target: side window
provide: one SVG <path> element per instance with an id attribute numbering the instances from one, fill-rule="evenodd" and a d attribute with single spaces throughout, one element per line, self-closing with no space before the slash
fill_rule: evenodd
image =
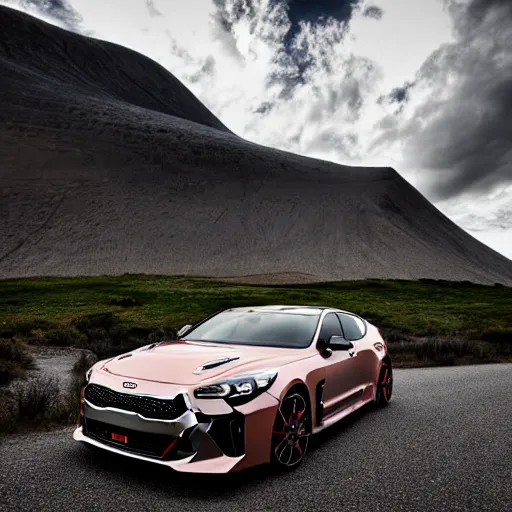
<path id="1" fill-rule="evenodd" d="M 366 333 L 366 327 L 361 319 L 353 315 L 342 313 L 336 313 L 342 325 L 346 340 L 355 341 L 361 339 Z"/>
<path id="2" fill-rule="evenodd" d="M 328 342 L 331 336 L 343 336 L 342 331 L 340 323 L 335 313 L 328 313 L 324 318 L 318 339 L 323 341 Z"/>

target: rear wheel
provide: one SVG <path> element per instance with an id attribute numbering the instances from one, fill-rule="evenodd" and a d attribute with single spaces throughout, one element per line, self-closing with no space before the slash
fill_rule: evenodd
<path id="1" fill-rule="evenodd" d="M 293 469 L 298 466 L 305 456 L 307 451 L 311 421 L 310 409 L 307 401 L 301 392 L 291 392 L 285 396 L 280 405 L 276 417 L 272 434 L 271 458 L 272 464 L 281 469 L 286 470 Z"/>
<path id="2" fill-rule="evenodd" d="M 377 387 L 376 402 L 380 405 L 387 405 L 391 399 L 393 386 L 392 366 L 391 361 L 385 361 L 382 365 L 379 376 L 379 381 Z"/>

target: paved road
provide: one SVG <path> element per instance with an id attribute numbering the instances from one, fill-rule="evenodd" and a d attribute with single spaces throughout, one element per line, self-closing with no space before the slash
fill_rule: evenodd
<path id="1" fill-rule="evenodd" d="M 268 468 L 263 467 L 232 475 L 211 477 L 184 475 L 120 456 L 91 452 L 72 440 L 70 430 L 6 439 L 0 446 L 0 511 L 116 510 L 215 511 L 247 510 L 292 511 L 443 511 L 512 512 L 512 368 L 510 364 L 449 368 L 405 370 L 396 371 L 394 396 L 391 404 L 382 410 L 369 407 L 319 436 L 303 465 L 291 474 L 268 476 Z"/>

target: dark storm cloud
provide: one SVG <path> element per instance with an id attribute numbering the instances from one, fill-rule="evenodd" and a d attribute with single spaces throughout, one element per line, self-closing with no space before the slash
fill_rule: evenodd
<path id="1" fill-rule="evenodd" d="M 389 99 L 391 103 L 401 103 L 406 102 L 409 98 L 409 91 L 413 84 L 408 82 L 406 85 L 399 87 L 393 89 L 389 95 Z"/>
<path id="2" fill-rule="evenodd" d="M 416 108 L 413 118 L 404 125 L 398 119 L 386 118 L 387 127 L 384 135 L 379 142 L 383 144 L 392 139 L 401 138 L 407 142 L 404 149 L 406 160 L 418 166 L 435 171 L 431 191 L 436 199 L 447 199 L 465 191 L 485 191 L 496 185 L 512 181 L 512 44 L 512 3 L 508 0 L 474 0 L 467 6 L 450 1 L 446 3 L 454 22 L 456 42 L 443 45 L 426 60 L 417 74 L 415 87 L 427 87 L 432 97 Z M 408 97 L 398 89 L 397 100 Z"/>
<path id="3" fill-rule="evenodd" d="M 154 2 L 153 0 L 146 0 L 146 5 L 148 9 L 149 13 L 151 17 L 161 17 L 162 15 L 162 13 L 155 7 Z"/>
<path id="4" fill-rule="evenodd" d="M 350 156 L 353 150 L 357 145 L 359 141 L 357 134 L 349 132 L 342 134 L 335 133 L 331 130 L 324 130 L 319 132 L 318 136 L 315 138 L 314 142 L 315 150 L 320 150 L 329 151 L 335 149 L 345 155 Z"/>
<path id="5" fill-rule="evenodd" d="M 283 0 L 288 8 L 288 14 L 293 27 L 297 27 L 300 22 L 317 22 L 329 18 L 333 18 L 339 21 L 348 21 L 351 17 L 353 9 L 359 2 L 359 0 Z"/>
<path id="6" fill-rule="evenodd" d="M 80 15 L 75 11 L 68 1 L 64 0 L 21 0 L 20 5 L 24 9 L 35 8 L 43 14 L 51 17 L 67 26 L 67 28 L 73 29 L 77 29 L 82 20 Z"/>
<path id="7" fill-rule="evenodd" d="M 355 120 L 359 117 L 359 113 L 363 105 L 364 99 L 364 94 L 362 90 L 364 78 L 359 75 L 361 68 L 366 66 L 370 73 L 373 68 L 373 62 L 360 58 L 351 55 L 344 63 L 344 68 L 343 81 L 338 88 L 329 90 L 329 100 L 326 105 L 327 109 L 326 115 L 341 108 L 344 108 L 351 113 L 351 117 Z M 366 74 L 362 76 L 366 77 Z"/>
<path id="8" fill-rule="evenodd" d="M 291 25 L 290 30 L 293 36 L 299 28 L 300 22 L 318 22 L 329 18 L 333 18 L 339 21 L 349 21 L 353 10 L 360 0 L 273 0 L 272 4 L 281 4 L 286 8 Z M 250 17 L 255 15 L 258 2 L 255 0 L 235 0 L 232 5 L 232 9 L 228 9 L 227 0 L 213 0 L 214 5 L 216 6 L 218 15 L 226 30 L 230 30 L 232 24 L 243 17 L 248 16 Z"/>
<path id="9" fill-rule="evenodd" d="M 231 32 L 233 25 L 235 24 L 243 18 L 247 17 L 250 19 L 254 19 L 256 12 L 254 2 L 254 0 L 236 0 L 228 6 L 226 0 L 213 0 L 213 3 L 216 7 L 216 11 L 214 16 L 216 20 L 226 32 Z"/>
<path id="10" fill-rule="evenodd" d="M 512 3 L 508 0 L 472 0 L 468 7 L 466 16 L 463 17 L 457 20 L 459 29 L 463 27 L 468 28 L 478 25 L 483 18 L 489 14 L 493 7 L 496 7 L 503 10 L 502 12 L 509 17 L 512 16 Z"/>
<path id="11" fill-rule="evenodd" d="M 293 57 L 283 50 L 278 53 L 275 60 L 277 65 L 274 70 L 272 70 L 266 78 L 266 86 L 269 88 L 276 84 L 280 85 L 281 89 L 278 99 L 283 100 L 289 99 L 291 96 L 295 87 L 300 84 L 304 84 L 305 82 L 304 74 L 308 63 L 307 57 L 302 60 Z"/>
<path id="12" fill-rule="evenodd" d="M 272 109 L 274 105 L 270 102 L 263 102 L 252 112 L 260 114 L 265 114 L 269 113 Z"/>
<path id="13" fill-rule="evenodd" d="M 284 37 L 279 42 L 282 46 L 282 50 L 276 57 L 276 70 L 269 74 L 268 83 L 269 87 L 277 83 L 283 85 L 281 99 L 287 99 L 296 85 L 304 84 L 304 76 L 314 63 L 306 43 L 297 44 L 297 36 L 307 23 L 313 28 L 325 26 L 333 20 L 340 22 L 348 22 L 360 0 L 274 0 L 273 5 L 283 7 L 281 17 L 271 21 L 276 25 L 286 27 Z M 226 0 L 213 0 L 216 10 L 214 18 L 219 27 L 227 34 L 232 35 L 233 28 L 241 19 L 248 20 L 251 33 L 256 26 L 256 19 L 258 4 L 257 0 L 237 0 L 233 3 L 228 4 Z M 339 38 L 343 37 L 346 32 L 340 29 Z M 326 48 L 334 42 L 326 41 Z"/>
<path id="14" fill-rule="evenodd" d="M 348 157 L 356 157 L 361 143 L 355 134 L 346 132 L 340 135 L 333 128 L 333 123 L 354 123 L 360 118 L 366 95 L 379 78 L 379 70 L 373 61 L 343 51 L 343 43 L 349 32 L 349 21 L 357 5 L 356 1 L 330 2 L 275 1 L 263 12 L 261 8 L 261 2 L 235 1 L 234 5 L 223 0 L 214 0 L 217 9 L 214 16 L 218 39 L 222 41 L 232 54 L 236 54 L 228 43 L 235 40 L 236 27 L 239 22 L 256 38 L 267 43 L 265 58 L 272 55 L 264 77 L 266 89 L 272 90 L 271 99 L 254 104 L 250 111 L 257 116 L 245 126 L 248 131 L 257 130 L 261 120 L 288 102 L 294 103 L 297 99 L 296 94 L 307 94 L 308 100 L 303 106 L 300 120 L 287 131 L 280 143 L 287 150 L 296 150 L 298 145 L 303 151 L 335 151 Z M 312 134 L 304 127 L 321 126 Z M 239 54 L 240 59 L 248 58 Z"/>
<path id="15" fill-rule="evenodd" d="M 354 8 L 360 0 L 283 0 L 287 7 L 288 17 L 291 25 L 284 40 L 284 44 L 285 52 L 292 57 L 296 68 L 298 72 L 292 76 L 296 80 L 289 83 L 288 85 L 293 87 L 294 83 L 299 84 L 303 82 L 302 78 L 306 72 L 310 69 L 313 63 L 309 58 L 308 50 L 304 46 L 296 44 L 297 38 L 302 26 L 306 23 L 316 26 L 324 26 L 332 20 L 340 22 L 349 22 Z"/>
<path id="16" fill-rule="evenodd" d="M 393 88 L 389 94 L 380 96 L 377 101 L 378 104 L 386 103 L 391 105 L 392 104 L 396 104 L 400 107 L 397 112 L 401 111 L 405 103 L 409 101 L 411 94 L 411 90 L 415 84 L 414 82 L 407 82 L 402 86 Z"/>
<path id="17" fill-rule="evenodd" d="M 380 7 L 374 6 L 369 6 L 365 8 L 363 12 L 363 16 L 379 20 L 381 19 L 383 15 L 383 11 Z"/>

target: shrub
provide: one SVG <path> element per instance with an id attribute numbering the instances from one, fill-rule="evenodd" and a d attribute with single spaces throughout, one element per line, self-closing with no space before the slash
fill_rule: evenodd
<path id="1" fill-rule="evenodd" d="M 87 370 L 98 360 L 97 356 L 91 352 L 83 350 L 80 355 L 76 361 L 72 369 L 72 373 L 76 375 L 84 375 Z"/>
<path id="2" fill-rule="evenodd" d="M 85 341 L 86 339 L 77 329 L 73 328 L 64 328 L 60 329 L 54 329 L 47 332 L 44 337 L 47 340 L 43 343 L 46 345 L 50 345 L 63 347 L 74 346 L 79 346 L 81 342 Z"/>
<path id="3" fill-rule="evenodd" d="M 12 339 L 0 339 L 0 360 L 5 360 L 13 362 L 23 368 L 29 368 L 33 366 L 33 359 L 24 344 L 19 341 Z"/>
<path id="4" fill-rule="evenodd" d="M 37 427 L 67 424 L 73 424 L 76 420 L 80 404 L 79 394 L 83 379 L 83 375 L 73 374 L 69 387 L 62 392 L 58 379 L 45 375 L 23 382 L 18 382 L 9 389 L 3 389 L 0 393 L 0 432 L 19 432 Z"/>
<path id="5" fill-rule="evenodd" d="M 24 344 L 14 339 L 0 339 L 0 386 L 9 384 L 13 380 L 21 376 L 25 369 L 33 368 L 33 359 L 31 355 Z"/>
<path id="6" fill-rule="evenodd" d="M 384 327 L 379 327 L 380 331 L 384 339 L 388 343 L 394 343 L 402 341 L 411 341 L 411 336 L 402 330 L 394 328 Z"/>
<path id="7" fill-rule="evenodd" d="M 80 406 L 80 390 L 85 384 L 85 373 L 98 359 L 95 354 L 89 351 L 82 351 L 75 363 L 72 369 L 72 376 L 68 387 L 58 404 L 58 407 L 54 409 L 52 416 L 52 420 L 61 423 L 72 423 L 76 420 Z"/>
<path id="8" fill-rule="evenodd" d="M 51 328 L 50 322 L 43 320 L 34 320 L 30 322 L 12 323 L 5 326 L 0 327 L 0 338 L 11 338 L 18 335 L 23 336 L 28 336 L 33 330 L 42 329 L 46 330 Z"/>
<path id="9" fill-rule="evenodd" d="M 507 328 L 501 328 L 487 329 L 483 331 L 481 335 L 481 339 L 493 343 L 508 343 L 512 345 L 512 327 Z"/>
<path id="10" fill-rule="evenodd" d="M 130 307 L 141 306 L 142 302 L 138 299 L 133 297 L 125 297 L 121 298 L 112 298 L 109 304 L 124 307 Z"/>
<path id="11" fill-rule="evenodd" d="M 85 315 L 76 319 L 74 322 L 75 327 L 80 331 L 84 332 L 91 329 L 103 329 L 107 330 L 114 326 L 117 322 L 117 318 L 110 312 L 108 312 L 95 314 Z"/>
<path id="12" fill-rule="evenodd" d="M 429 278 L 420 278 L 417 280 L 421 283 L 428 284 L 437 284 L 441 281 L 440 280 Z"/>
<path id="13" fill-rule="evenodd" d="M 388 344 L 391 357 L 398 362 L 414 362 L 414 365 L 425 365 L 425 363 L 439 365 L 451 365 L 458 364 L 462 361 L 498 361 L 503 354 L 496 350 L 496 347 L 486 342 L 475 340 L 451 338 L 434 337 L 418 339 L 414 339 L 410 341 L 401 341 Z"/>
<path id="14" fill-rule="evenodd" d="M 59 381 L 56 377 L 44 375 L 35 378 L 25 382 L 18 382 L 13 386 L 10 407 L 11 418 L 16 423 L 39 423 L 52 416 L 53 413 L 58 404 L 60 393 Z"/>
<path id="15" fill-rule="evenodd" d="M 0 386 L 6 385 L 16 378 L 20 376 L 21 372 L 19 367 L 11 361 L 0 359 Z"/>
<path id="16" fill-rule="evenodd" d="M 480 338 L 493 346 L 497 354 L 499 355 L 508 357 L 512 355 L 512 326 L 507 328 L 500 328 L 488 329 L 482 332 Z"/>

